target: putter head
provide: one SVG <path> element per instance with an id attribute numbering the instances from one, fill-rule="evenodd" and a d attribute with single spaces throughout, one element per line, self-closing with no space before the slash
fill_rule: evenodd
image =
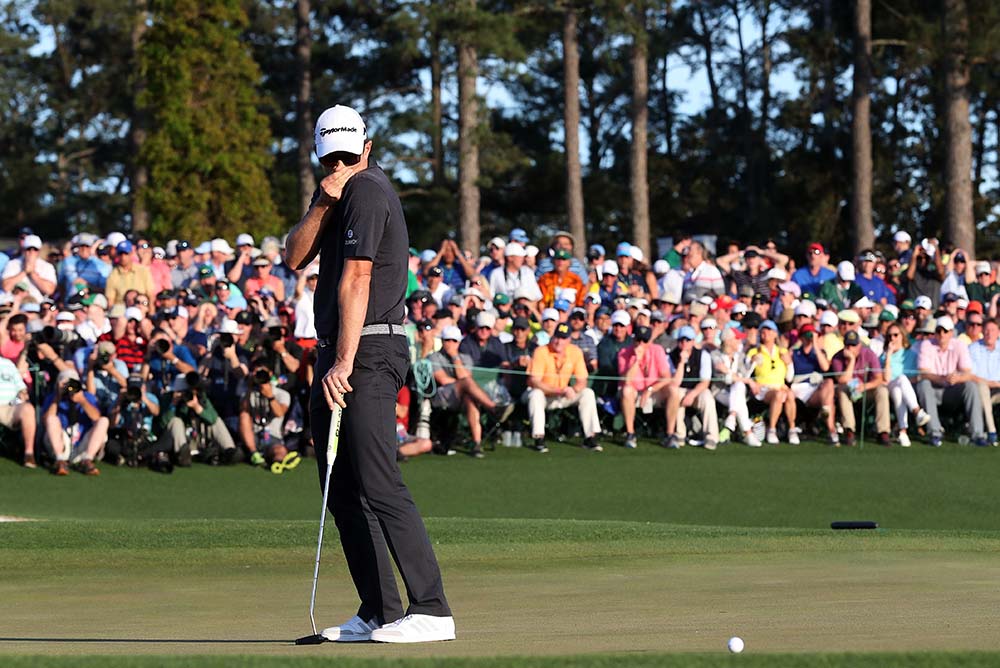
<path id="1" fill-rule="evenodd" d="M 314 645 L 326 643 L 327 639 L 321 634 L 313 634 L 301 637 L 295 640 L 295 645 Z"/>

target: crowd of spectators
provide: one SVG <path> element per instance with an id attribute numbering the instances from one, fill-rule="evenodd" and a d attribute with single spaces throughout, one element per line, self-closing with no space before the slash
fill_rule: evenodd
<path id="1" fill-rule="evenodd" d="M 772 241 L 743 247 L 732 243 L 714 255 L 694 239 L 684 237 L 655 262 L 626 241 L 609 253 L 600 243 L 580 250 L 571 234 L 561 232 L 535 246 L 525 229 L 513 229 L 507 238 L 492 238 L 482 258 L 447 240 L 423 252 L 411 248 L 406 304 L 413 373 L 397 399 L 399 458 L 462 449 L 479 458 L 491 440 L 544 452 L 555 434 L 580 434 L 583 449 L 599 453 L 611 435 L 626 448 L 636 448 L 641 429 L 670 449 L 696 444 L 713 451 L 722 442 L 797 444 L 805 434 L 850 447 L 866 427 L 880 444 L 908 446 L 918 430 L 931 446 L 940 446 L 948 428 L 977 445 L 997 444 L 993 407 L 1000 399 L 996 267 L 931 238 L 914 245 L 907 232 L 896 232 L 891 253 L 869 250 L 834 264 L 822 244 L 780 251 Z M 169 471 L 197 460 L 212 464 L 249 463 L 279 473 L 296 467 L 311 447 L 307 406 L 316 338 L 311 304 L 318 280 L 318 262 L 298 272 L 283 263 L 281 240 L 241 234 L 233 242 L 173 240 L 161 248 L 141 236 L 77 234 L 63 245 L 46 244 L 28 228 L 21 230 L 15 247 L 0 255 L 0 421 L 3 442 L 31 469 L 46 464 L 55 474 L 99 474 L 99 461 Z"/>

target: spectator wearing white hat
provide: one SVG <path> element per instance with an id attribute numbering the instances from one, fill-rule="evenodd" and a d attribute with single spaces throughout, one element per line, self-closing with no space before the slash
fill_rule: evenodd
<path id="1" fill-rule="evenodd" d="M 854 265 L 849 261 L 844 260 L 837 265 L 837 274 L 833 279 L 824 283 L 820 290 L 819 298 L 825 300 L 833 311 L 838 311 L 848 308 L 863 296 L 863 292 L 855 282 L 856 272 Z"/>
<path id="2" fill-rule="evenodd" d="M 879 258 L 873 250 L 868 249 L 861 252 L 858 257 L 860 272 L 855 278 L 856 283 L 865 297 L 869 299 L 875 304 L 896 304 L 895 296 L 883 279 L 876 274 L 876 268 Z"/>
<path id="3" fill-rule="evenodd" d="M 912 240 L 910 234 L 902 230 L 898 230 L 893 237 L 894 250 L 901 266 L 905 266 L 910 263 L 912 256 L 912 252 L 911 248 Z"/>
<path id="4" fill-rule="evenodd" d="M 601 266 L 601 277 L 599 282 L 592 283 L 588 289 L 588 294 L 597 294 L 601 305 L 610 309 L 614 308 L 615 299 L 629 296 L 629 287 L 620 280 L 620 271 L 616 261 L 608 259 Z"/>
<path id="5" fill-rule="evenodd" d="M 37 467 L 34 452 L 36 429 L 37 425 L 35 407 L 30 400 L 27 386 L 21 374 L 13 362 L 5 357 L 0 357 L 0 424 L 9 430 L 20 429 L 24 450 L 22 462 L 25 467 L 33 469 Z"/>
<path id="6" fill-rule="evenodd" d="M 532 301 L 541 300 L 541 294 L 533 271 L 525 265 L 526 252 L 521 244 L 511 242 L 502 248 L 503 266 L 492 272 L 489 277 L 489 289 L 493 295 L 505 294 L 512 298 L 523 287 L 525 296 Z"/>
<path id="7" fill-rule="evenodd" d="M 912 259 L 905 272 L 901 277 L 901 283 L 907 296 L 914 299 L 919 295 L 927 295 L 930 299 L 935 310 L 941 296 L 941 286 L 945 276 L 945 268 L 937 239 L 928 238 L 922 240 L 920 244 L 913 249 Z"/>
<path id="8" fill-rule="evenodd" d="M 739 430 L 744 443 L 751 447 L 760 447 L 762 443 L 752 430 L 753 424 L 750 418 L 747 403 L 747 386 L 749 382 L 746 358 L 741 349 L 741 342 L 736 328 L 727 328 L 722 331 L 720 347 L 710 352 L 713 368 L 713 378 L 710 388 L 717 404 L 725 408 L 726 417 L 723 424 L 731 433 Z"/>
<path id="9" fill-rule="evenodd" d="M 264 291 L 270 291 L 274 296 L 277 302 L 283 302 L 285 298 L 285 291 L 283 282 L 276 277 L 271 275 L 271 260 L 262 255 L 253 260 L 253 272 L 251 277 L 245 281 L 244 295 L 249 299 L 259 295 Z"/>
<path id="10" fill-rule="evenodd" d="M 1000 286 L 995 282 L 994 275 L 990 262 L 986 261 L 980 261 L 975 263 L 975 280 L 966 282 L 966 290 L 970 301 L 979 301 L 987 311 L 993 303 L 995 298 L 1000 292 Z"/>
<path id="11" fill-rule="evenodd" d="M 633 342 L 630 334 L 631 318 L 626 310 L 617 310 L 612 313 L 610 318 L 611 324 L 610 332 L 601 338 L 597 346 L 597 374 L 600 378 L 594 381 L 593 386 L 598 397 L 604 400 L 612 400 L 616 397 L 618 390 L 618 382 L 614 380 L 607 380 L 618 376 L 618 354 Z"/>
<path id="12" fill-rule="evenodd" d="M 227 280 L 226 270 L 228 262 L 233 256 L 235 251 L 224 238 L 215 238 L 210 243 L 209 248 L 210 258 L 207 262 L 212 268 L 217 280 Z"/>
<path id="13" fill-rule="evenodd" d="M 22 256 L 9 261 L 0 275 L 2 279 L 2 287 L 5 292 L 12 292 L 15 286 L 22 285 L 28 294 L 34 297 L 36 301 L 42 301 L 47 297 L 54 293 L 57 286 L 57 274 L 53 265 L 41 257 L 41 239 L 36 235 L 32 234 L 24 237 L 22 244 Z"/>
<path id="14" fill-rule="evenodd" d="M 60 275 L 60 284 L 67 295 L 74 293 L 76 285 L 81 282 L 96 291 L 103 291 L 111 269 L 110 265 L 97 259 L 94 254 L 97 237 L 91 234 L 82 233 L 74 236 L 71 241 L 72 255 L 62 262 L 59 269 Z"/>
<path id="15" fill-rule="evenodd" d="M 493 272 L 500 269 L 504 266 L 505 250 L 508 243 L 501 237 L 497 236 L 492 238 L 487 244 L 487 249 L 488 261 L 478 268 L 478 273 L 487 280 L 489 280 Z"/>
<path id="16" fill-rule="evenodd" d="M 151 296 L 159 295 L 162 291 L 173 289 L 170 275 L 171 271 L 165 260 L 155 258 L 153 246 L 147 238 L 139 237 L 134 245 L 138 263 L 149 270 L 153 283 L 153 292 Z"/>
<path id="17" fill-rule="evenodd" d="M 946 315 L 936 320 L 935 337 L 923 341 L 920 345 L 917 362 L 920 375 L 916 390 L 919 402 L 930 415 L 930 444 L 935 447 L 940 446 L 943 438 L 943 427 L 939 418 L 939 407 L 943 405 L 950 407 L 962 406 L 970 426 L 971 436 L 977 445 L 986 445 L 986 439 L 983 410 L 979 389 L 976 383 L 968 347 L 955 336 L 953 320 Z"/>
<path id="18" fill-rule="evenodd" d="M 225 273 L 229 281 L 236 283 L 241 286 L 252 274 L 252 265 L 255 249 L 253 236 L 247 233 L 240 233 L 235 240 L 235 258 L 225 263 Z"/>

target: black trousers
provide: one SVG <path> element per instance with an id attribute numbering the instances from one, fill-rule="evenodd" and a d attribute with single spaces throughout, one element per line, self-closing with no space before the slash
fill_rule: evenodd
<path id="1" fill-rule="evenodd" d="M 395 621 L 404 614 L 390 559 L 390 552 L 404 581 L 409 605 L 405 613 L 450 616 L 451 612 L 445 597 L 440 570 L 422 519 L 402 478 L 396 459 L 395 402 L 409 367 L 409 354 L 405 337 L 396 335 L 373 335 L 361 337 L 350 382 L 353 391 L 346 395 L 338 450 L 332 474 L 328 506 L 335 519 L 347 563 L 361 602 L 357 615 L 366 621 L 376 617 L 382 624 Z M 331 347 L 319 349 L 310 401 L 310 414 L 321 488 L 326 470 L 326 448 L 331 414 L 320 383 L 334 361 L 336 351 Z"/>

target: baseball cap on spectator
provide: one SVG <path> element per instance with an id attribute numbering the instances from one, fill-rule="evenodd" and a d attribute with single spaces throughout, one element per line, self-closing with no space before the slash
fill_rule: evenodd
<path id="1" fill-rule="evenodd" d="M 875 303 L 870 299 L 866 296 L 864 296 L 857 300 L 856 300 L 852 306 L 852 308 L 875 308 Z"/>
<path id="2" fill-rule="evenodd" d="M 545 308 L 542 313 L 542 321 L 551 320 L 559 321 L 559 312 L 554 308 Z"/>
<path id="3" fill-rule="evenodd" d="M 811 254 L 825 254 L 826 251 L 824 246 L 820 243 L 813 242 L 808 245 L 808 252 Z"/>
<path id="4" fill-rule="evenodd" d="M 601 298 L 599 294 L 593 292 L 588 294 L 585 298 L 585 303 L 601 304 Z"/>
<path id="5" fill-rule="evenodd" d="M 236 323 L 240 325 L 253 325 L 259 322 L 258 316 L 250 311 L 240 311 L 235 318 Z"/>
<path id="6" fill-rule="evenodd" d="M 760 329 L 769 329 L 775 332 L 778 332 L 778 327 L 776 323 L 772 320 L 769 319 L 764 321 L 760 325 Z"/>
<path id="7" fill-rule="evenodd" d="M 697 338 L 696 334 L 693 328 L 689 325 L 685 325 L 680 328 L 677 332 L 675 336 L 677 341 L 685 340 L 689 340 L 693 341 Z"/>
<path id="8" fill-rule="evenodd" d="M 856 311 L 849 309 L 843 309 L 836 314 L 839 321 L 853 324 L 861 322 L 860 315 Z"/>
<path id="9" fill-rule="evenodd" d="M 786 271 L 778 267 L 774 267 L 768 271 L 767 276 L 767 280 L 777 280 L 781 282 L 784 282 L 788 280 L 788 275 Z"/>
<path id="10" fill-rule="evenodd" d="M 439 265 L 435 265 L 430 267 L 426 270 L 426 275 L 429 277 L 439 277 L 443 275 L 443 268 Z"/>
<path id="11" fill-rule="evenodd" d="M 418 301 L 424 303 L 428 303 L 432 297 L 431 297 L 430 293 L 424 290 L 414 290 L 410 295 L 407 300 L 408 303 L 413 303 Z"/>
<path id="12" fill-rule="evenodd" d="M 236 335 L 239 333 L 239 329 L 237 321 L 232 319 L 226 318 L 222 322 L 218 330 L 220 334 L 227 334 Z"/>
<path id="13" fill-rule="evenodd" d="M 123 240 L 115 246 L 116 253 L 121 254 L 130 254 L 133 250 L 133 244 L 127 240 Z"/>
<path id="14" fill-rule="evenodd" d="M 711 317 L 706 317 L 708 318 L 703 319 L 701 323 L 701 329 L 717 329 L 718 327 L 717 323 L 715 319 Z"/>
<path id="15" fill-rule="evenodd" d="M 796 297 L 801 297 L 801 290 L 800 286 L 796 283 L 792 281 L 786 281 L 779 284 L 778 288 L 780 292 L 792 293 Z"/>
<path id="16" fill-rule="evenodd" d="M 708 312 L 708 307 L 703 303 L 699 301 L 695 301 L 690 304 L 689 311 L 690 315 L 700 316 L 705 316 Z"/>
<path id="17" fill-rule="evenodd" d="M 744 314 L 748 313 L 749 309 L 747 305 L 740 302 L 733 306 L 732 314 L 735 315 Z"/>
<path id="18" fill-rule="evenodd" d="M 739 288 L 738 293 L 739 298 L 745 297 L 752 298 L 754 295 L 754 288 L 750 285 L 744 285 Z"/>
<path id="19" fill-rule="evenodd" d="M 591 245 L 588 251 L 588 257 L 595 259 L 606 255 L 606 251 L 603 245 L 595 243 Z"/>
<path id="20" fill-rule="evenodd" d="M 819 321 L 821 325 L 826 325 L 836 327 L 839 321 L 836 313 L 831 310 L 826 310 L 821 316 Z"/>
<path id="21" fill-rule="evenodd" d="M 867 250 L 859 255 L 859 262 L 876 262 L 878 258 L 873 251 Z"/>
<path id="22" fill-rule="evenodd" d="M 895 322 L 897 319 L 897 315 L 891 311 L 887 309 L 883 309 L 883 311 L 879 314 L 878 319 L 881 322 Z"/>
<path id="23" fill-rule="evenodd" d="M 650 315 L 650 320 L 653 322 L 666 322 L 666 315 L 662 311 L 658 310 L 654 310 Z"/>
<path id="24" fill-rule="evenodd" d="M 22 237 L 28 235 L 34 234 L 33 228 L 29 226 L 24 226 L 19 229 L 18 235 Z"/>
<path id="25" fill-rule="evenodd" d="M 611 319 L 612 325 L 618 324 L 628 326 L 631 322 L 631 318 L 627 312 L 623 310 L 618 310 L 611 314 Z"/>
<path id="26" fill-rule="evenodd" d="M 553 308 L 558 311 L 565 312 L 570 310 L 571 306 L 570 302 L 565 299 L 556 299 L 553 304 Z"/>
<path id="27" fill-rule="evenodd" d="M 219 238 L 215 238 L 210 243 L 210 252 L 219 252 L 230 256 L 234 251 L 225 239 Z"/>
<path id="28" fill-rule="evenodd" d="M 488 242 L 487 246 L 493 246 L 499 249 L 504 249 L 507 245 L 506 241 L 500 237 L 494 237 Z"/>
<path id="29" fill-rule="evenodd" d="M 526 252 L 523 246 L 518 243 L 509 243 L 504 248 L 504 257 L 526 257 Z"/>
<path id="30" fill-rule="evenodd" d="M 861 341 L 860 336 L 857 331 L 851 330 L 845 334 L 843 342 L 845 347 L 848 346 L 853 346 L 860 345 Z"/>
<path id="31" fill-rule="evenodd" d="M 805 300 L 799 303 L 795 308 L 794 313 L 795 316 L 800 316 L 815 317 L 817 310 L 816 305 L 812 302 Z"/>
<path id="32" fill-rule="evenodd" d="M 571 310 L 569 318 L 579 317 L 585 319 L 587 318 L 587 311 L 580 307 L 576 307 Z"/>
<path id="33" fill-rule="evenodd" d="M 318 158 L 322 159 L 326 155 L 336 152 L 344 152 L 360 156 L 364 150 L 364 145 L 367 138 L 366 126 L 359 113 L 352 108 L 344 105 L 336 105 L 323 111 L 317 119 L 314 134 L 315 151 Z"/>
<path id="34" fill-rule="evenodd" d="M 40 250 L 42 246 L 41 240 L 39 236 L 32 234 L 28 234 L 30 235 L 25 236 L 22 242 L 22 248 L 25 249 L 34 248 L 32 249 Z"/>
<path id="35" fill-rule="evenodd" d="M 571 259 L 572 255 L 569 251 L 565 249 L 560 248 L 556 249 L 552 257 L 557 260 L 567 260 Z"/>
<path id="36" fill-rule="evenodd" d="M 799 329 L 799 335 L 812 334 L 816 334 L 816 329 L 812 323 L 808 323 L 804 325 Z"/>
<path id="37" fill-rule="evenodd" d="M 906 231 L 900 230 L 895 233 L 893 237 L 893 242 L 898 242 L 911 243 L 912 239 L 910 235 Z"/>
<path id="38" fill-rule="evenodd" d="M 933 306 L 931 299 L 925 295 L 919 295 L 914 301 L 914 305 L 916 309 L 922 309 L 931 310 Z"/>
<path id="39" fill-rule="evenodd" d="M 431 249 L 427 249 L 420 252 L 420 261 L 426 263 L 432 261 L 437 255 L 435 251 Z"/>
<path id="40" fill-rule="evenodd" d="M 272 264 L 270 259 L 262 255 L 253 260 L 252 266 L 257 267 L 262 267 L 269 266 Z"/>
<path id="41" fill-rule="evenodd" d="M 461 306 L 463 305 L 463 301 L 462 296 L 457 294 L 453 294 L 448 301 L 448 305 Z"/>
<path id="42" fill-rule="evenodd" d="M 638 311 L 638 315 L 644 315 L 647 317 L 651 317 L 651 311 L 647 308 L 643 308 Z"/>
<path id="43" fill-rule="evenodd" d="M 523 317 L 515 317 L 512 322 L 512 329 L 530 329 L 530 322 L 527 318 Z"/>
<path id="44" fill-rule="evenodd" d="M 856 276 L 854 264 L 849 261 L 843 260 L 837 266 L 837 274 L 841 281 L 854 281 Z"/>
<path id="45" fill-rule="evenodd" d="M 607 316 L 610 318 L 611 313 L 611 309 L 605 306 L 600 306 L 595 312 L 595 317 Z"/>
<path id="46" fill-rule="evenodd" d="M 124 316 L 126 320 L 131 320 L 142 321 L 144 318 L 142 311 L 136 307 L 129 307 L 125 309 Z"/>
<path id="47" fill-rule="evenodd" d="M 617 245 L 616 250 L 616 256 L 620 257 L 624 256 L 631 257 L 631 244 L 627 242 L 622 242 Z"/>
<path id="48" fill-rule="evenodd" d="M 987 261 L 981 261 L 976 263 L 975 267 L 975 271 L 977 276 L 984 274 L 992 274 L 991 264 Z"/>
<path id="49" fill-rule="evenodd" d="M 108 310 L 108 302 L 106 296 L 100 293 L 96 293 L 88 296 L 81 302 L 87 306 L 96 305 L 105 310 Z"/>
<path id="50" fill-rule="evenodd" d="M 462 297 L 475 297 L 485 302 L 485 298 L 483 294 L 478 288 L 469 287 L 462 290 Z"/>
<path id="51" fill-rule="evenodd" d="M 564 322 L 557 325 L 555 332 L 553 334 L 553 338 L 557 338 L 566 339 L 570 338 L 571 334 L 571 329 L 568 324 Z"/>
<path id="52" fill-rule="evenodd" d="M 113 248 L 117 247 L 118 244 L 126 240 L 126 236 L 120 232 L 111 232 L 105 239 L 105 243 L 109 246 Z"/>
<path id="53" fill-rule="evenodd" d="M 253 236 L 247 233 L 242 233 L 237 236 L 235 240 L 235 244 L 237 247 L 246 245 L 247 246 L 254 246 L 254 241 Z"/>
<path id="54" fill-rule="evenodd" d="M 653 268 L 654 274 L 661 276 L 669 272 L 670 268 L 669 264 L 666 260 L 661 259 L 654 261 Z"/>
<path id="55" fill-rule="evenodd" d="M 511 230 L 509 235 L 509 239 L 520 244 L 527 244 L 530 240 L 527 234 L 524 229 L 520 228 L 515 228 Z"/>
<path id="56" fill-rule="evenodd" d="M 916 307 L 914 301 L 910 299 L 906 299 L 899 304 L 899 309 L 903 311 L 913 311 Z"/>
<path id="57" fill-rule="evenodd" d="M 164 248 L 160 246 L 153 246 L 153 258 L 163 260 L 166 256 L 166 252 Z"/>
<path id="58" fill-rule="evenodd" d="M 205 278 L 214 276 L 214 269 L 209 265 L 205 264 L 200 266 L 198 270 L 198 274 L 199 278 Z"/>
<path id="59" fill-rule="evenodd" d="M 945 303 L 953 302 L 957 302 L 959 298 L 957 294 L 953 292 L 947 292 L 942 297 L 942 302 Z"/>
<path id="60" fill-rule="evenodd" d="M 602 273 L 610 275 L 619 275 L 619 269 L 616 261 L 612 260 L 605 260 L 602 266 Z"/>
<path id="61" fill-rule="evenodd" d="M 742 329 L 747 330 L 745 329 L 759 328 L 763 320 L 758 313 L 752 311 L 747 313 L 741 322 Z"/>
<path id="62" fill-rule="evenodd" d="M 205 241 L 197 246 L 195 249 L 195 253 L 201 255 L 206 255 L 210 253 L 212 249 L 210 241 Z"/>
<path id="63" fill-rule="evenodd" d="M 499 293 L 493 297 L 493 302 L 494 306 L 504 306 L 509 305 L 511 301 L 510 296 L 504 293 Z"/>
<path id="64" fill-rule="evenodd" d="M 733 308 L 736 304 L 735 300 L 730 296 L 724 294 L 714 299 L 712 304 L 710 307 L 710 311 L 714 313 L 719 310 L 728 310 Z"/>
<path id="65" fill-rule="evenodd" d="M 60 311 L 56 317 L 56 322 L 67 322 L 71 323 L 76 321 L 76 316 L 72 312 L 68 311 Z"/>
<path id="66" fill-rule="evenodd" d="M 975 313 L 984 314 L 984 308 L 982 303 L 974 300 L 970 302 L 967 310 L 969 314 L 970 313 Z"/>
<path id="67" fill-rule="evenodd" d="M 630 256 L 638 262 L 642 262 L 644 258 L 644 255 L 641 248 L 633 245 L 630 249 Z"/>
<path id="68" fill-rule="evenodd" d="M 967 309 L 969 305 L 969 299 L 960 296 L 957 301 L 957 308 L 960 310 Z"/>
<path id="69" fill-rule="evenodd" d="M 36 302 L 27 302 L 21 304 L 20 309 L 21 313 L 40 313 L 42 307 Z"/>
<path id="70" fill-rule="evenodd" d="M 492 312 L 482 311 L 477 314 L 475 322 L 477 327 L 484 327 L 493 328 L 496 322 L 496 317 Z"/>
<path id="71" fill-rule="evenodd" d="M 539 249 L 537 246 L 528 244 L 530 245 L 525 246 L 526 256 L 529 257 L 535 257 L 539 254 Z"/>
<path id="72" fill-rule="evenodd" d="M 954 328 L 954 323 L 949 316 L 943 316 L 936 319 L 935 331 L 938 329 L 943 329 L 946 331 L 952 331 Z"/>

